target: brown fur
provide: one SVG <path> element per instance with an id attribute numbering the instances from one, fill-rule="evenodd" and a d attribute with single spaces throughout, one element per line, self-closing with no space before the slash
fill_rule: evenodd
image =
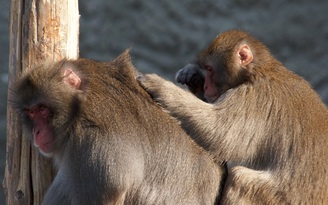
<path id="1" fill-rule="evenodd" d="M 218 161 L 226 161 L 234 165 L 229 172 L 222 201 L 223 204 L 328 204 L 328 110 L 319 97 L 305 80 L 288 70 L 270 54 L 269 50 L 260 42 L 245 32 L 232 30 L 219 35 L 209 46 L 200 53 L 198 64 L 202 66 L 211 61 L 216 71 L 216 85 L 225 92 L 212 104 L 203 102 L 190 93 L 163 79 L 153 74 L 147 75 L 138 79 L 142 85 L 160 105 L 181 122 L 181 126 L 189 133 L 194 140 L 216 157 Z M 249 45 L 254 58 L 247 66 L 237 66 L 235 51 L 243 44 Z"/>
<path id="2" fill-rule="evenodd" d="M 33 122 L 24 114 L 23 110 L 31 105 L 40 103 L 52 111 L 52 116 L 49 123 L 55 137 L 55 150 L 52 154 L 58 168 L 58 173 L 46 195 L 43 204 L 50 205 L 81 204 L 182 204 L 214 204 L 218 194 L 224 170 L 216 164 L 211 156 L 190 139 L 173 119 L 159 108 L 139 85 L 135 79 L 137 72 L 131 63 L 129 54 L 126 52 L 112 62 L 98 62 L 86 59 L 74 60 L 65 60 L 58 62 L 39 65 L 24 72 L 16 87 L 17 100 L 16 105 L 21 112 L 23 121 L 27 128 L 32 130 Z M 81 89 L 76 90 L 63 82 L 66 77 L 61 75 L 66 68 L 72 69 L 82 80 Z"/>

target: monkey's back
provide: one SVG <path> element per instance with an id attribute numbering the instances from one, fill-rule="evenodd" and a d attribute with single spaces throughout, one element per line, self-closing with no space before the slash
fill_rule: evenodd
<path id="1" fill-rule="evenodd" d="M 124 204 L 213 204 L 219 194 L 222 178 L 224 174 L 224 169 L 215 163 L 213 157 L 193 142 L 189 136 L 182 130 L 177 121 L 161 110 L 150 97 L 139 85 L 135 79 L 136 71 L 130 61 L 129 55 L 125 53 L 112 62 L 104 63 L 83 59 L 72 62 L 78 70 L 82 77 L 82 88 L 79 118 L 74 141 L 80 145 L 75 151 L 80 152 L 84 150 L 87 162 L 81 161 L 76 171 L 92 170 L 95 165 L 99 167 L 100 173 L 92 172 L 93 184 L 97 184 L 98 189 L 106 193 L 104 196 L 98 196 L 106 202 L 113 199 L 113 192 L 122 192 L 118 200 Z M 79 196 L 83 203 L 90 201 L 87 196 Z M 80 182 L 80 186 L 87 186 L 88 180 Z"/>

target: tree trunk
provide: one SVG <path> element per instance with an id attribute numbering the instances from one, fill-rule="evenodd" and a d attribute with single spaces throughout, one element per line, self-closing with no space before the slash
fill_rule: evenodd
<path id="1" fill-rule="evenodd" d="M 7 112 L 7 147 L 5 177 L 3 184 L 8 205 L 15 204 L 40 204 L 45 193 L 53 178 L 54 174 L 50 160 L 45 158 L 39 154 L 37 149 L 32 146 L 30 141 L 32 132 L 31 130 L 23 130 L 17 114 L 14 109 L 12 103 L 16 101 L 13 97 L 13 86 L 16 79 L 23 69 L 39 63 L 43 61 L 58 60 L 65 58 L 75 59 L 78 55 L 78 33 L 79 25 L 78 0 L 11 0 L 10 15 L 10 46 L 9 69 L 8 101 Z"/>

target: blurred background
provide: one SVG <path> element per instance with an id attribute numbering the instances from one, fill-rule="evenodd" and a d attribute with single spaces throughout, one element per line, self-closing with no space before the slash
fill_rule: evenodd
<path id="1" fill-rule="evenodd" d="M 168 0 L 127 0 L 123 1 L 113 0 L 79 0 L 80 16 L 80 57 L 106 61 L 112 60 L 127 48 L 131 48 L 134 65 L 143 73 L 155 73 L 164 76 L 168 79 L 173 80 L 176 71 L 195 58 L 198 52 L 203 48 L 221 32 L 234 28 L 248 31 L 263 41 L 271 50 L 273 55 L 283 63 L 288 68 L 307 79 L 320 95 L 326 104 L 328 103 L 328 26 L 327 22 L 328 0 L 291 0 L 287 1 L 279 0 L 274 1 L 270 0 L 233 0 L 227 1 L 199 0 L 186 0 L 182 1 Z M 8 77 L 9 29 L 9 0 L 0 0 L 0 121 L 0 183 L 3 179 L 5 163 L 6 124 L 6 105 Z M 5 203 L 2 186 L 0 186 L 0 205 Z"/>

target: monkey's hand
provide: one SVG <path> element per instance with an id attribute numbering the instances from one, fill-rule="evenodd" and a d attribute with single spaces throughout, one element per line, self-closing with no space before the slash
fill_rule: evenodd
<path id="1" fill-rule="evenodd" d="M 204 84 L 204 76 L 199 65 L 195 64 L 188 64 L 185 66 L 177 72 L 176 77 L 176 81 L 181 84 L 186 84 L 191 90 L 191 88 L 195 89 L 202 88 Z"/>
<path id="2" fill-rule="evenodd" d="M 164 108 L 168 108 L 169 110 L 173 107 L 176 107 L 176 103 L 177 99 L 178 99 L 182 100 L 186 95 L 190 95 L 193 97 L 190 93 L 184 90 L 173 83 L 164 79 L 159 76 L 155 74 L 145 74 L 147 75 L 142 75 L 137 77 L 137 80 L 142 87 L 148 92 L 155 101 Z"/>
<path id="3" fill-rule="evenodd" d="M 165 80 L 157 75 L 155 74 L 148 74 L 141 76 L 137 77 L 137 80 L 142 87 L 149 93 L 154 100 L 160 106 L 172 116 L 175 117 L 182 122 L 183 127 L 189 130 L 193 127 L 196 127 L 198 122 L 203 122 L 207 117 L 212 115 L 216 116 L 216 112 L 213 112 L 214 108 L 213 104 L 206 103 L 196 98 L 193 94 L 169 81 Z"/>
<path id="4" fill-rule="evenodd" d="M 176 77 L 176 81 L 181 84 L 186 84 L 191 92 L 199 98 L 205 101 L 204 92 L 204 87 L 203 89 L 205 79 L 204 76 L 204 75 L 199 65 L 197 64 L 188 64 L 185 66 L 177 72 Z"/>
<path id="5" fill-rule="evenodd" d="M 165 92 L 164 90 L 168 89 L 170 83 L 159 76 L 155 74 L 148 74 L 144 75 L 139 75 L 136 79 L 143 88 L 151 95 L 153 99 L 158 100 L 156 99 L 161 98 L 165 97 Z"/>

